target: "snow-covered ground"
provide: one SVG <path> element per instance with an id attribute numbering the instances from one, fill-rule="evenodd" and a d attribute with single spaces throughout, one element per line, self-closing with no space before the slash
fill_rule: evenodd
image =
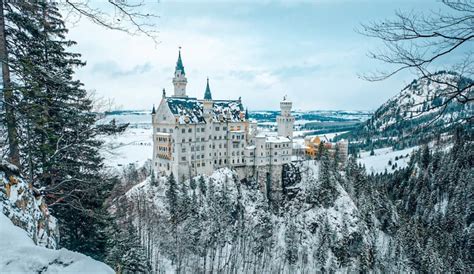
<path id="1" fill-rule="evenodd" d="M 139 128 L 129 127 L 123 134 L 104 137 L 105 145 L 102 154 L 105 159 L 105 164 L 110 167 L 118 167 L 125 166 L 129 164 L 134 164 L 141 167 L 147 160 L 152 158 L 153 147 L 152 146 L 152 128 Z"/>
<path id="2" fill-rule="evenodd" d="M 362 157 L 357 160 L 359 164 L 364 164 L 368 173 L 382 173 L 386 170 L 390 173 L 397 169 L 403 168 L 407 166 L 411 155 L 413 151 L 420 147 L 416 146 L 414 147 L 408 148 L 401 150 L 395 150 L 391 147 L 383 148 L 374 150 L 375 154 L 371 156 L 369 151 L 362 151 L 360 155 Z M 395 168 L 392 167 L 396 164 Z M 389 161 L 391 164 L 390 166 Z M 394 159 L 397 158 L 397 160 Z"/>
<path id="3" fill-rule="evenodd" d="M 0 245 L 1 249 L 0 264 L 0 272 L 3 273 L 115 273 L 112 269 L 106 265 L 82 254 L 64 249 L 57 250 L 49 249 L 35 245 L 24 230 L 16 226 L 2 213 L 0 213 Z"/>

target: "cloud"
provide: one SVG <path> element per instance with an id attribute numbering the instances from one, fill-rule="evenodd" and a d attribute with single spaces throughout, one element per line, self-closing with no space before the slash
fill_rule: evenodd
<path id="1" fill-rule="evenodd" d="M 106 61 L 101 61 L 93 65 L 91 69 L 92 73 L 101 73 L 113 77 L 121 77 L 134 76 L 134 75 L 146 73 L 152 70 L 153 67 L 151 63 L 147 62 L 143 64 L 136 65 L 131 68 L 127 69 L 121 68 L 117 62 L 110 60 Z"/>
<path id="2" fill-rule="evenodd" d="M 277 5 L 272 2 L 261 5 L 249 3 L 160 3 L 159 44 L 155 44 L 145 36 L 132 36 L 100 27 L 84 19 L 70 30 L 70 38 L 78 42 L 74 49 L 82 54 L 87 66 L 79 69 L 76 77 L 82 81 L 87 89 L 95 89 L 102 96 L 113 98 L 116 103 L 128 109 L 146 109 L 160 101 L 162 87 L 172 94 L 172 79 L 177 56 L 178 46 L 182 46 L 182 55 L 188 81 L 187 91 L 190 96 L 201 98 L 204 94 L 206 78 L 210 77 L 211 90 L 214 98 L 224 99 L 241 97 L 249 109 L 278 109 L 281 98 L 286 94 L 295 102 L 294 107 L 298 109 L 373 109 L 392 96 L 411 80 L 411 76 L 403 76 L 379 83 L 366 82 L 358 78 L 357 74 L 377 67 L 364 55 L 371 43 L 352 31 L 361 19 L 370 20 L 384 13 L 392 13 L 395 4 L 383 3 L 369 8 L 360 6 L 357 2 L 343 2 L 348 11 L 340 9 L 341 1 L 333 7 L 332 1 L 321 1 L 325 5 L 292 5 L 288 8 L 284 5 Z M 405 6 L 409 5 L 410 1 L 405 1 Z"/>

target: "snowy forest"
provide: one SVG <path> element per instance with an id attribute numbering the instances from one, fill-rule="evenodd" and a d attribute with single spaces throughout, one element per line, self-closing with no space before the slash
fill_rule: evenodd
<path id="1" fill-rule="evenodd" d="M 79 53 L 74 51 L 75 41 L 69 40 L 64 9 L 84 16 L 112 31 L 138 33 L 154 39 L 154 32 L 146 29 L 153 26 L 142 22 L 155 15 L 143 13 L 125 1 L 110 1 L 114 8 L 120 9 L 129 26 L 110 20 L 106 11 L 97 11 L 87 5 L 87 1 L 66 1 L 63 6 L 53 1 L 0 1 L 0 56 L 2 68 L 0 143 L 2 160 L 0 166 L 0 247 L 4 253 L 0 261 L 0 272 L 42 273 L 73 272 L 102 273 L 282 273 L 359 272 L 471 272 L 474 266 L 474 195 L 473 64 L 470 55 L 452 67 L 460 69 L 428 71 L 428 64 L 446 56 L 461 45 L 474 43 L 474 2 L 443 0 L 453 13 L 418 20 L 410 14 L 398 14 L 398 21 L 362 26 L 361 34 L 387 42 L 389 52 L 371 57 L 416 73 L 413 82 L 375 111 L 374 115 L 359 127 L 338 136 L 350 140 L 348 160 L 335 157 L 321 144 L 316 158 L 299 158 L 283 167 L 281 193 L 263 194 L 256 178 L 239 179 L 237 172 L 231 168 L 219 168 L 211 176 L 201 175 L 186 180 L 157 174 L 150 159 L 143 165 L 130 164 L 114 170 L 106 167 L 103 151 L 107 149 L 104 138 L 119 136 L 128 130 L 128 124 L 114 121 L 104 123 L 100 100 L 88 91 L 75 74 L 78 68 L 87 65 Z M 374 150 L 388 146 L 398 149 L 413 147 L 413 152 L 389 160 L 389 169 L 377 172 L 369 170 L 360 159 L 364 151 L 376 157 Z M 438 49 L 429 57 L 422 46 L 415 52 L 403 49 L 399 42 L 405 43 L 427 38 L 436 38 L 423 46 Z M 366 77 L 370 81 L 379 81 L 391 76 L 391 72 Z M 394 166 L 398 159 L 403 157 L 404 165 Z"/>

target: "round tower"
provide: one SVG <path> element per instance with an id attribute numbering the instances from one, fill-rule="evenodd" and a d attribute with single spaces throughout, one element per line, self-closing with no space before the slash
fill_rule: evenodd
<path id="1" fill-rule="evenodd" d="M 283 99 L 280 103 L 280 114 L 277 118 L 278 135 L 280 136 L 287 137 L 291 139 L 293 138 L 293 127 L 295 120 L 295 118 L 291 115 L 292 103 L 292 102 L 288 100 L 286 96 L 285 95 Z"/>

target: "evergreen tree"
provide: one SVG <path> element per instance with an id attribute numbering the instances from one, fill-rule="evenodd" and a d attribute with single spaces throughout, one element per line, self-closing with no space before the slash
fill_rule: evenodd
<path id="1" fill-rule="evenodd" d="M 165 193 L 167 200 L 168 210 L 170 214 L 171 220 L 174 223 L 176 223 L 179 209 L 178 198 L 179 200 L 178 193 L 178 188 L 177 183 L 174 177 L 173 173 L 171 173 L 167 180 L 168 188 Z"/>
<path id="2" fill-rule="evenodd" d="M 107 224 L 101 221 L 106 214 L 103 204 L 108 195 L 115 180 L 106 178 L 102 172 L 103 165 L 99 150 L 102 143 L 96 136 L 101 132 L 95 125 L 97 117 L 92 111 L 92 104 L 80 81 L 74 80 L 74 71 L 76 67 L 84 65 L 79 54 L 67 50 L 76 43 L 65 38 L 67 32 L 56 3 L 48 1 L 21 1 L 13 12 L 8 14 L 9 21 L 16 26 L 9 29 L 11 37 L 17 38 L 12 49 L 16 51 L 11 60 L 17 74 L 16 81 L 26 88 L 19 89 L 17 108 L 19 120 L 18 133 L 24 141 L 20 147 L 23 171 L 37 187 L 44 189 L 47 203 L 53 215 L 58 218 L 61 235 L 61 246 L 87 254 L 99 259 L 104 257 L 105 228 Z"/>
<path id="3" fill-rule="evenodd" d="M 155 171 L 153 169 L 151 172 L 150 179 L 150 183 L 151 185 L 156 187 L 157 185 L 158 187 L 158 181 L 155 175 Z"/>
<path id="4" fill-rule="evenodd" d="M 149 273 L 151 270 L 151 266 L 147 257 L 144 249 L 140 242 L 140 240 L 135 229 L 130 222 L 128 225 L 128 232 L 126 244 L 127 248 L 123 254 L 121 259 L 122 265 L 122 271 L 125 273 Z"/>
<path id="5" fill-rule="evenodd" d="M 206 194 L 207 189 L 204 177 L 202 176 L 200 176 L 199 179 L 199 188 L 201 195 L 205 196 Z"/>

